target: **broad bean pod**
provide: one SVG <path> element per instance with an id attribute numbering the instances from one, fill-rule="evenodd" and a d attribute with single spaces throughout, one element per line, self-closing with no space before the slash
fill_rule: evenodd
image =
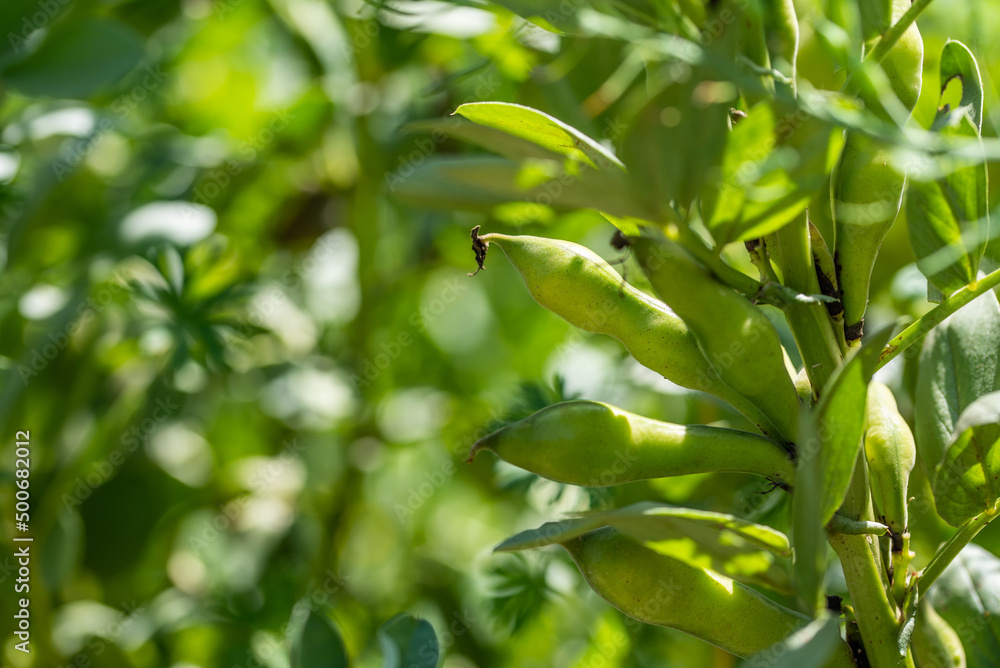
<path id="1" fill-rule="evenodd" d="M 853 342 L 860 340 L 869 294 L 871 273 L 880 247 L 900 208 L 905 177 L 890 164 L 890 146 L 855 132 L 849 131 L 840 161 L 832 182 L 835 226 L 836 230 L 835 253 L 845 313 L 846 340 Z M 923 44 L 917 25 L 912 23 L 888 53 L 881 64 L 893 92 L 906 110 L 912 110 L 919 96 L 922 78 Z M 859 93 L 867 107 L 884 120 L 891 121 L 891 117 L 878 98 L 878 91 L 868 88 Z M 897 21 L 910 5 L 909 0 L 893 0 L 892 21 Z"/>
<path id="2" fill-rule="evenodd" d="M 559 482 L 588 486 L 609 486 L 638 480 L 717 471 L 747 472 L 765 477 L 782 486 L 789 486 L 794 474 L 794 464 L 781 446 L 766 438 L 752 433 L 700 425 L 683 426 L 649 419 L 603 403 L 588 401 L 569 401 L 549 406 L 524 419 L 504 427 L 480 440 L 473 446 L 470 459 L 482 449 L 490 450 L 507 462 L 536 474 Z"/>
<path id="3" fill-rule="evenodd" d="M 565 542 L 563 546 L 569 553 L 592 588 L 623 613 L 640 621 L 676 629 L 702 639 L 738 656 L 749 657 L 762 652 L 781 642 L 793 631 L 809 622 L 808 618 L 774 602 L 746 586 L 723 575 L 701 569 L 648 548 L 611 528 L 603 528 Z M 846 643 L 840 643 L 826 665 L 831 668 L 855 666 Z"/>
<path id="4" fill-rule="evenodd" d="M 919 668 L 966 668 L 967 662 L 964 647 L 958 634 L 937 612 L 930 604 L 922 600 L 920 603 L 913 634 L 911 638 L 913 655 Z"/>
<path id="5" fill-rule="evenodd" d="M 916 460 L 916 449 L 913 436 L 907 423 L 899 413 L 891 390 L 881 383 L 872 382 L 869 387 L 867 399 L 866 416 L 867 425 L 864 437 L 864 447 L 870 475 L 870 484 L 875 512 L 889 528 L 894 537 L 901 537 L 907 530 L 907 493 L 909 477 Z"/>
<path id="6" fill-rule="evenodd" d="M 630 240 L 635 256 L 655 291 L 686 323 L 704 354 L 727 385 L 749 399 L 780 431 L 786 440 L 793 441 L 797 432 L 800 400 L 784 363 L 783 353 L 778 333 L 765 313 L 746 298 L 718 282 L 700 265 L 682 249 L 671 242 L 641 237 Z"/>
<path id="7" fill-rule="evenodd" d="M 571 242 L 524 235 L 512 236 L 493 233 L 478 237 L 481 243 L 498 245 L 521 275 L 530 294 L 539 304 L 583 330 L 608 335 L 620 341 L 637 361 L 682 387 L 706 392 L 732 405 L 768 436 L 779 436 L 779 429 L 752 402 L 724 382 L 702 353 L 695 338 L 684 321 L 664 304 L 631 286 L 603 259 L 585 247 Z"/>

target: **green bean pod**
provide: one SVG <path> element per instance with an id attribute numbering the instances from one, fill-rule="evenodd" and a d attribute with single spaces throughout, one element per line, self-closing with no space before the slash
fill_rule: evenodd
<path id="1" fill-rule="evenodd" d="M 473 446 L 470 459 L 482 449 L 490 450 L 507 462 L 536 474 L 559 482 L 587 486 L 610 486 L 638 480 L 717 471 L 747 472 L 765 477 L 782 486 L 789 486 L 794 474 L 794 465 L 783 448 L 769 439 L 752 433 L 700 425 L 683 426 L 649 419 L 603 403 L 587 401 L 570 401 L 549 406 L 522 420 L 506 426 L 480 440 Z"/>
<path id="2" fill-rule="evenodd" d="M 864 437 L 865 452 L 869 467 L 872 498 L 876 513 L 888 527 L 893 536 L 902 536 L 907 530 L 907 492 L 909 476 L 915 465 L 916 450 L 913 436 L 908 425 L 899 413 L 891 390 L 881 383 L 871 382 L 867 397 L 866 417 L 867 425 Z"/>
<path id="3" fill-rule="evenodd" d="M 911 641 L 912 651 L 918 668 L 965 668 L 967 664 L 965 651 L 960 638 L 957 633 L 936 611 L 929 603 L 921 600 Z"/>
<path id="4" fill-rule="evenodd" d="M 835 253 L 845 313 L 845 330 L 847 341 L 853 344 L 860 340 L 869 296 L 870 280 L 875 260 L 885 236 L 895 220 L 900 208 L 905 177 L 890 164 L 890 146 L 860 134 L 849 131 L 838 167 L 833 179 L 833 207 L 836 232 Z M 892 89 L 906 110 L 912 110 L 919 96 L 922 76 L 923 44 L 917 25 L 913 22 L 886 55 L 881 64 Z M 864 90 L 859 94 L 867 107 L 884 120 L 892 120 L 873 90 Z M 897 22 L 910 5 L 909 0 L 893 0 L 892 20 Z"/>
<path id="5" fill-rule="evenodd" d="M 585 247 L 570 242 L 524 235 L 514 236 L 492 233 L 478 238 L 483 242 L 498 245 L 521 275 L 531 295 L 539 304 L 583 330 L 608 335 L 620 341 L 637 361 L 680 386 L 709 393 L 732 405 L 768 436 L 778 435 L 779 431 L 755 405 L 721 380 L 713 367 L 702 354 L 694 337 L 683 320 L 664 304 L 629 285 L 607 262 Z"/>
<path id="6" fill-rule="evenodd" d="M 836 229 L 835 259 L 838 269 L 838 284 L 842 297 L 847 342 L 857 342 L 861 337 L 870 288 L 870 280 L 875 260 L 885 236 L 895 220 L 900 209 L 905 177 L 889 164 L 890 147 L 863 135 L 851 133 L 847 137 L 834 183 L 834 213 Z"/>
<path id="7" fill-rule="evenodd" d="M 611 528 L 603 528 L 565 542 L 564 545 L 592 589 L 626 615 L 643 622 L 680 630 L 741 657 L 748 657 L 768 649 L 808 622 L 808 618 L 778 604 L 746 586 L 725 576 L 701 569 L 648 548 Z M 840 643 L 826 666 L 848 668 L 854 666 L 847 643 Z"/>
<path id="8" fill-rule="evenodd" d="M 700 265 L 679 247 L 668 241 L 659 241 L 644 237 L 632 239 L 631 243 L 635 256 L 655 291 L 683 320 L 693 334 L 706 359 L 711 361 L 719 376 L 730 387 L 749 399 L 777 428 L 788 441 L 794 441 L 798 426 L 799 397 L 784 364 L 783 353 L 778 333 L 764 312 L 744 297 L 718 282 Z"/>

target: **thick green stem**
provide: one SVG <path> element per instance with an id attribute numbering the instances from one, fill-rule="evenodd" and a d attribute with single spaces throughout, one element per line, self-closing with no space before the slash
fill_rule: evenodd
<path id="1" fill-rule="evenodd" d="M 834 372 L 844 360 L 827 309 L 820 303 L 809 304 L 793 304 L 785 307 L 784 311 L 800 352 L 816 398 Z M 785 226 L 768 238 L 768 244 L 782 272 L 785 285 L 803 294 L 819 294 L 819 287 L 814 265 L 807 219 L 804 211 L 797 219 Z"/>
<path id="2" fill-rule="evenodd" d="M 680 244 L 697 259 L 703 263 L 715 277 L 725 284 L 749 297 L 753 297 L 760 288 L 760 283 L 726 263 L 715 250 L 708 247 L 703 239 L 685 225 L 668 225 L 665 231 L 667 238 Z"/>
<path id="3" fill-rule="evenodd" d="M 1000 268 L 976 282 L 962 288 L 943 300 L 940 304 L 919 318 L 890 341 L 880 355 L 877 368 L 882 368 L 903 351 L 919 341 L 933 328 L 955 312 L 986 292 L 1000 285 Z"/>
<path id="4" fill-rule="evenodd" d="M 900 656 L 897 649 L 897 639 L 900 626 L 878 574 L 879 567 L 872 552 L 870 536 L 834 533 L 829 535 L 829 540 L 842 562 L 845 577 L 868 660 L 872 668 L 897 668 L 903 666 L 912 666 L 905 657 Z"/>
<path id="5" fill-rule="evenodd" d="M 913 664 L 908 658 L 899 656 L 896 642 L 900 626 L 898 614 L 888 594 L 889 587 L 877 538 L 869 535 L 852 535 L 830 532 L 827 537 L 841 561 L 852 604 L 869 663 L 874 668 L 909 667 Z M 863 451 L 859 453 L 849 490 L 840 514 L 855 521 L 872 521 L 874 515 L 868 490 L 867 466 Z"/>
<path id="6" fill-rule="evenodd" d="M 932 0 L 914 0 L 911 6 L 896 23 L 889 28 L 867 57 L 875 62 L 881 62 L 907 29 L 926 8 Z"/>
<path id="7" fill-rule="evenodd" d="M 990 522 L 998 516 L 998 508 L 992 508 L 975 517 L 967 523 L 939 549 L 931 561 L 919 574 L 916 582 L 918 587 L 920 596 L 924 596 L 929 588 L 970 541 Z"/>

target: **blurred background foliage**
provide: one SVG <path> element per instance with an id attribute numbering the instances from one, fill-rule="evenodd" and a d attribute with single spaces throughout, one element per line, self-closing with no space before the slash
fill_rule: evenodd
<path id="1" fill-rule="evenodd" d="M 14 666 L 288 667 L 289 625 L 310 607 L 333 619 L 358 667 L 380 665 L 376 628 L 401 610 L 423 616 L 438 630 L 444 666 L 729 666 L 736 659 L 679 633 L 630 622 L 589 591 L 565 555 L 492 556 L 489 549 L 505 536 L 558 514 L 653 497 L 787 526 L 788 498 L 748 476 L 720 473 L 587 491 L 540 480 L 485 456 L 465 464 L 469 445 L 488 430 L 569 395 L 604 401 L 662 420 L 743 425 L 737 413 L 672 385 L 634 363 L 612 340 L 579 333 L 533 303 L 508 263 L 495 261 L 472 279 L 471 226 L 579 240 L 609 259 L 624 257 L 609 244 L 613 228 L 595 213 L 536 213 L 526 225 L 518 207 L 501 207 L 487 215 L 411 209 L 392 197 L 395 180 L 432 155 L 476 151 L 458 142 L 399 131 L 408 121 L 448 115 L 463 101 L 498 100 L 529 104 L 613 145 L 621 134 L 622 95 L 641 71 L 641 60 L 627 42 L 554 35 L 490 4 L 419 1 L 372 4 L 359 0 L 4 0 L 0 16 L 0 333 L 0 412 L 4 490 L 12 490 L 13 433 L 30 429 L 32 454 L 32 655 L 13 650 L 13 492 L 1 495 L 0 573 L 3 663 Z M 987 96 L 983 135 L 997 135 L 1000 6 L 983 1 L 935 4 L 920 18 L 931 82 L 947 36 L 969 43 L 983 67 Z M 879 256 L 869 317 L 874 326 L 926 310 L 925 289 L 900 220 Z M 801 73 L 819 86 L 840 87 L 810 28 L 819 0 L 802 0 Z M 921 481 L 912 533 L 924 560 L 949 530 L 932 519 L 929 491 Z M 916 359 L 910 355 L 881 372 L 909 412 Z M 929 126 L 937 99 L 934 84 L 926 84 L 914 120 Z M 1000 527 L 993 526 L 976 541 L 1000 555 Z"/>

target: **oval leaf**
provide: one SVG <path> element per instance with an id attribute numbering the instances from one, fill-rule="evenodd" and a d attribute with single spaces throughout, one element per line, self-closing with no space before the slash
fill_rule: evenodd
<path id="1" fill-rule="evenodd" d="M 1000 304 L 992 291 L 978 298 L 943 322 L 927 336 L 920 359 L 916 391 L 915 432 L 918 451 L 930 478 L 938 512 L 950 525 L 960 526 L 984 509 L 973 510 L 970 504 L 970 489 L 963 484 L 975 482 L 975 463 L 969 459 L 982 449 L 982 443 L 963 440 L 956 428 L 959 418 L 978 398 L 1000 389 Z M 988 437 L 989 427 L 973 427 L 982 430 L 981 437 Z M 972 477 L 964 481 L 962 471 L 972 471 Z"/>
<path id="2" fill-rule="evenodd" d="M 964 646 L 968 668 L 985 668 L 1000 665 L 1000 559 L 978 545 L 968 544 L 947 568 L 927 594 L 932 606 L 957 633 Z"/>
<path id="3" fill-rule="evenodd" d="M 995 507 L 1000 496 L 1000 392 L 993 392 L 979 398 L 967 407 L 958 420 L 943 460 L 934 478 L 933 485 L 938 511 L 944 518 L 965 522 L 984 511 Z"/>
<path id="4" fill-rule="evenodd" d="M 935 181 L 912 181 L 907 191 L 906 204 L 910 240 L 921 271 L 943 294 L 949 294 L 976 280 L 989 232 L 987 173 L 985 159 L 958 167 Z M 959 79 L 962 84 L 962 101 L 954 110 L 942 102 L 933 126 L 942 136 L 977 139 L 980 135 L 983 106 L 982 82 L 977 63 L 971 52 L 961 42 L 949 41 L 943 49 L 940 70 L 941 97 L 952 80 Z"/>
<path id="5" fill-rule="evenodd" d="M 293 638 L 291 668 L 348 668 L 349 662 L 344 644 L 337 630 L 326 616 L 314 611 L 310 611 L 297 636 Z"/>
<path id="6" fill-rule="evenodd" d="M 549 151 L 603 170 L 614 168 L 622 171 L 624 167 L 619 159 L 601 144 L 569 125 L 545 113 L 523 105 L 501 102 L 476 102 L 460 105 L 455 113 L 460 115 L 479 125 L 495 129 L 537 145 Z"/>
<path id="7" fill-rule="evenodd" d="M 24 94 L 69 98 L 84 98 L 98 90 L 119 80 L 129 73 L 142 57 L 144 52 L 143 37 L 131 28 L 118 22 L 106 19 L 85 19 L 63 25 L 53 30 L 37 51 L 4 71 L 3 79 Z"/>
<path id="8" fill-rule="evenodd" d="M 377 635 L 383 655 L 383 668 L 436 668 L 440 652 L 438 641 L 434 630 L 429 622 L 404 613 L 394 617 L 381 626 Z"/>

